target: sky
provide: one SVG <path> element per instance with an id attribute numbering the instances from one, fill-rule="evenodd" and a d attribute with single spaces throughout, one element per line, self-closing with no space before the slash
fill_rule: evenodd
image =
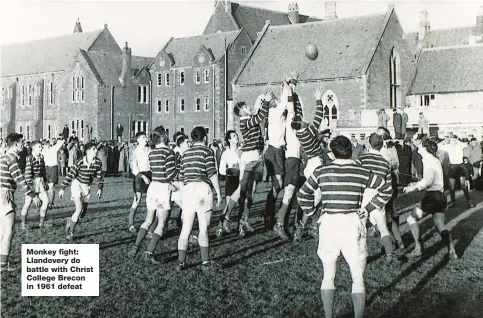
<path id="1" fill-rule="evenodd" d="M 91 0 L 77 1 L 59 0 L 55 1 L 37 0 L 2 0 L 0 6 L 0 45 L 22 42 L 72 33 L 78 17 L 85 32 L 103 28 L 105 23 L 120 46 L 127 42 L 132 49 L 133 55 L 154 57 L 171 37 L 187 37 L 201 34 L 211 15 L 216 1 L 193 0 L 189 1 L 163 1 L 159 0 L 143 1 L 95 1 Z M 475 25 L 477 16 L 483 6 L 483 0 L 477 1 L 371 1 L 337 1 L 337 14 L 339 18 L 386 12 L 391 2 L 395 5 L 396 12 L 405 32 L 418 31 L 419 15 L 422 10 L 428 10 L 431 29 L 471 26 Z M 325 17 L 324 1 L 298 0 L 299 13 L 312 16 Z M 287 11 L 290 0 L 273 0 L 271 1 L 232 1 L 248 5 L 281 11 Z"/>

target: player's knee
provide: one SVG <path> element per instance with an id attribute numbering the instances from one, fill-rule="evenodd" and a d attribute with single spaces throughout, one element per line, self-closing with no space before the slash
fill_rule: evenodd
<path id="1" fill-rule="evenodd" d="M 383 238 L 385 236 L 390 236 L 390 233 L 388 229 L 387 224 L 385 224 L 385 223 L 381 226 L 378 225 L 377 227 L 380 233 L 380 237 Z"/>
<path id="2" fill-rule="evenodd" d="M 410 215 L 407 217 L 407 221 L 408 225 L 413 225 L 417 223 L 417 222 L 416 218 L 412 215 Z"/>
<path id="3" fill-rule="evenodd" d="M 353 277 L 352 292 L 353 293 L 365 293 L 365 289 L 363 277 L 361 276 L 360 278 L 354 279 Z"/>
<path id="4" fill-rule="evenodd" d="M 285 192 L 285 196 L 289 198 L 292 198 L 295 192 L 295 186 L 291 184 L 290 184 L 286 186 L 284 190 Z"/>

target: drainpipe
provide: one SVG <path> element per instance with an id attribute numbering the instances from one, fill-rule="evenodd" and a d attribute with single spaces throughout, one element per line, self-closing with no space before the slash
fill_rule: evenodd
<path id="1" fill-rule="evenodd" d="M 226 135 L 227 129 L 227 122 L 228 108 L 227 104 L 228 96 L 228 62 L 227 55 L 226 38 L 224 38 L 225 53 L 225 57 L 224 62 L 225 60 L 224 81 L 224 91 L 225 95 L 224 102 L 224 113 L 225 111 L 224 118 L 224 132 Z"/>
<path id="2" fill-rule="evenodd" d="M 148 129 L 148 136 L 150 136 L 152 132 L 152 110 L 153 106 L 152 102 L 153 98 L 152 85 L 152 80 L 150 80 L 149 83 L 150 94 L 149 95 L 149 103 L 148 101 L 149 107 L 149 112 Z"/>
<path id="3" fill-rule="evenodd" d="M 215 65 L 213 65 L 213 73 L 212 90 L 212 94 L 213 98 L 212 105 L 212 112 L 213 116 L 212 116 L 213 134 L 213 140 L 215 137 L 215 130 L 216 132 L 215 123 Z"/>
<path id="4" fill-rule="evenodd" d="M 114 140 L 114 88 L 116 87 L 112 86 L 111 87 L 111 94 L 110 107 L 111 125 L 111 129 L 110 137 L 111 135 L 111 140 Z"/>

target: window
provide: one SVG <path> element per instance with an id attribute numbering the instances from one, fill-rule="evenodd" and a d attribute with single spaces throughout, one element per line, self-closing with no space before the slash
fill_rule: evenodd
<path id="1" fill-rule="evenodd" d="M 209 110 L 209 104 L 210 100 L 209 97 L 204 97 L 204 110 L 207 111 Z"/>
<path id="2" fill-rule="evenodd" d="M 200 98 L 196 98 L 195 101 L 195 111 L 200 111 L 201 109 L 201 100 Z"/>
<path id="3" fill-rule="evenodd" d="M 201 80 L 201 73 L 200 69 L 196 69 L 195 72 L 195 79 L 194 79 L 196 84 L 200 84 Z"/>
<path id="4" fill-rule="evenodd" d="M 84 138 L 84 121 L 82 120 L 76 119 L 78 120 L 71 120 L 71 133 L 74 133 L 75 131 L 75 136 L 80 139 L 83 140 Z"/>
<path id="5" fill-rule="evenodd" d="M 241 53 L 242 55 L 246 55 L 247 54 L 247 50 L 246 46 L 241 46 Z"/>
<path id="6" fill-rule="evenodd" d="M 28 87 L 28 105 L 31 106 L 32 104 L 32 95 L 33 89 L 31 84 L 29 84 Z"/>
<path id="7" fill-rule="evenodd" d="M 75 93 L 75 102 L 78 102 L 79 100 L 80 83 L 80 78 L 78 77 L 76 78 Z"/>
<path id="8" fill-rule="evenodd" d="M 365 133 L 361 133 L 360 136 L 360 140 L 365 140 L 366 136 L 366 134 Z"/>
<path id="9" fill-rule="evenodd" d="M 26 128 L 26 139 L 29 140 L 30 140 L 30 126 L 27 125 Z"/>
<path id="10" fill-rule="evenodd" d="M 400 60 L 398 54 L 393 47 L 391 52 L 389 64 L 390 82 L 390 105 L 393 110 L 401 106 L 402 98 L 401 89 L 400 64 Z"/>
<path id="11" fill-rule="evenodd" d="M 83 102 L 84 102 L 84 77 L 81 77 L 81 81 L 80 94 L 81 98 L 80 101 Z"/>
<path id="12" fill-rule="evenodd" d="M 84 81 L 84 77 L 82 76 L 78 76 L 76 77 L 72 77 L 71 99 L 71 102 L 76 103 L 85 101 L 84 100 L 84 87 L 85 89 Z"/>
<path id="13" fill-rule="evenodd" d="M 166 137 L 167 135 L 169 140 L 170 132 L 169 128 L 165 128 Z"/>
<path id="14" fill-rule="evenodd" d="M 185 71 L 183 70 L 181 70 L 179 71 L 180 85 L 184 85 L 185 81 Z"/>
<path id="15" fill-rule="evenodd" d="M 48 103 L 49 105 L 53 105 L 54 104 L 53 91 L 53 83 L 51 80 L 48 85 Z"/>
<path id="16" fill-rule="evenodd" d="M 72 77 L 72 81 L 71 94 L 71 102 L 75 102 L 75 79 L 76 78 Z"/>
<path id="17" fill-rule="evenodd" d="M 164 105 L 164 111 L 165 113 L 169 113 L 169 99 L 166 99 Z"/>
<path id="18" fill-rule="evenodd" d="M 170 76 L 169 72 L 165 72 L 164 75 L 164 85 L 166 86 L 170 86 Z"/>
<path id="19" fill-rule="evenodd" d="M 436 102 L 435 101 L 436 99 L 434 94 L 430 94 L 426 95 L 420 95 L 420 106 L 435 106 Z"/>
<path id="20" fill-rule="evenodd" d="M 162 112 L 162 102 L 161 100 L 157 100 L 157 112 L 160 113 Z"/>
<path id="21" fill-rule="evenodd" d="M 184 98 L 180 98 L 179 101 L 180 108 L 180 112 L 185 112 L 185 102 Z"/>
<path id="22" fill-rule="evenodd" d="M 148 127 L 148 122 L 146 121 L 132 121 L 131 126 L 131 137 L 134 137 L 136 133 L 143 131 L 143 132 L 147 133 Z"/>
<path id="23" fill-rule="evenodd" d="M 3 139 L 3 129 L 4 128 L 0 127 L 0 138 Z"/>
<path id="24" fill-rule="evenodd" d="M 338 117 L 338 100 L 336 96 L 333 92 L 329 90 L 329 91 L 325 92 L 322 98 L 322 102 L 324 106 L 323 109 L 323 121 L 324 127 L 329 127 L 331 126 L 337 121 Z"/>
<path id="25" fill-rule="evenodd" d="M 209 73 L 209 69 L 205 69 L 204 72 L 204 81 L 205 83 L 209 83 L 210 79 Z"/>
<path id="26" fill-rule="evenodd" d="M 21 87 L 21 106 L 24 106 L 25 104 L 25 87 L 23 84 Z"/>
<path id="27" fill-rule="evenodd" d="M 163 78 L 162 80 L 162 75 L 161 73 L 157 73 L 157 85 L 158 87 L 162 86 L 162 82 Z"/>
<path id="28" fill-rule="evenodd" d="M 147 104 L 148 102 L 148 86 L 146 85 L 138 85 L 138 98 L 137 96 L 138 103 L 142 103 Z"/>
<path id="29" fill-rule="evenodd" d="M 51 137 L 51 125 L 48 125 L 47 128 L 47 138 L 50 139 Z"/>
<path id="30" fill-rule="evenodd" d="M 21 135 L 23 131 L 23 127 L 21 125 L 19 128 L 19 132 Z"/>

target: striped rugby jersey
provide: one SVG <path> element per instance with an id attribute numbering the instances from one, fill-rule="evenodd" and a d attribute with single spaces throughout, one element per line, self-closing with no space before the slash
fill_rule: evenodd
<path id="1" fill-rule="evenodd" d="M 322 121 L 323 117 L 323 106 L 321 100 L 317 100 L 316 103 L 317 103 L 315 116 L 313 122 L 307 127 L 303 129 L 296 132 L 296 134 L 304 151 L 309 159 L 319 156 L 321 156 L 321 148 L 317 138 L 318 131 Z"/>
<path id="2" fill-rule="evenodd" d="M 252 116 L 248 116 L 240 118 L 240 128 L 242 135 L 244 144 L 241 151 L 246 152 L 256 150 L 260 150 L 260 146 L 262 139 L 261 129 L 259 125 L 268 115 L 269 103 L 265 101 L 262 104 L 262 105 L 257 114 Z"/>
<path id="3" fill-rule="evenodd" d="M 375 209 L 382 209 L 391 197 L 392 190 L 391 183 L 387 183 L 384 179 L 351 160 L 345 160 L 337 159 L 330 163 L 324 166 L 319 166 L 309 178 L 298 192 L 297 197 L 300 206 L 306 214 L 314 211 L 314 193 L 317 188 L 320 188 L 322 195 L 322 207 L 323 211 L 330 214 L 339 213 L 347 213 L 356 212 L 361 206 L 364 190 L 368 187 L 378 190 L 378 193 L 365 208 L 369 212 Z"/>
<path id="4" fill-rule="evenodd" d="M 174 151 L 166 146 L 161 147 L 153 149 L 149 154 L 149 163 L 150 169 L 152 173 L 152 181 L 164 183 L 168 183 L 174 180 L 177 174 Z"/>
<path id="5" fill-rule="evenodd" d="M 32 191 L 31 187 L 27 184 L 23 175 L 17 163 L 18 158 L 17 155 L 11 152 L 7 152 L 7 153 L 0 155 L 0 191 L 9 191 L 14 192 L 18 186 L 16 185 L 21 186 L 25 193 L 33 198 L 35 196 Z"/>
<path id="6" fill-rule="evenodd" d="M 94 162 L 88 163 L 85 156 L 80 159 L 71 167 L 67 176 L 62 183 L 61 188 L 64 189 L 71 183 L 73 179 L 77 179 L 81 183 L 91 185 L 95 176 L 96 177 L 98 189 L 102 190 L 104 180 L 102 174 L 102 165 L 100 160 L 96 157 L 94 158 Z"/>
<path id="7" fill-rule="evenodd" d="M 46 179 L 46 169 L 45 164 L 44 157 L 41 155 L 37 158 L 32 155 L 31 155 L 26 159 L 25 178 L 26 182 L 30 185 L 32 185 L 35 178 L 41 178 Z"/>
<path id="8" fill-rule="evenodd" d="M 217 173 L 214 153 L 212 149 L 203 145 L 195 144 L 182 155 L 179 175 L 179 179 L 186 184 L 190 182 L 205 182 L 211 185 L 210 178 Z"/>
<path id="9" fill-rule="evenodd" d="M 375 174 L 379 176 L 385 180 L 385 181 L 390 183 L 392 181 L 391 172 L 391 167 L 387 161 L 380 154 L 376 153 L 369 152 L 359 157 L 355 162 L 362 164 L 362 166 L 370 170 Z"/>

